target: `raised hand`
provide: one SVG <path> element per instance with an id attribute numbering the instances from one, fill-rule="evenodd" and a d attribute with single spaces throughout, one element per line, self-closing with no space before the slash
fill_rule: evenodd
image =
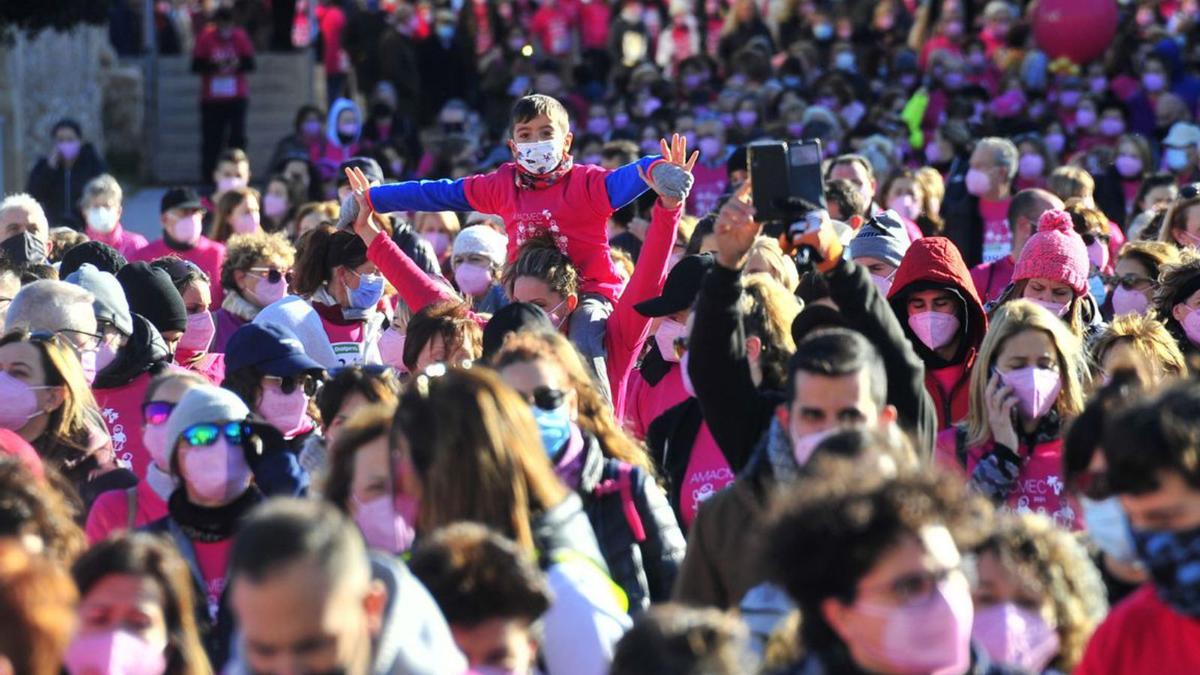
<path id="1" fill-rule="evenodd" d="M 381 228 L 375 224 L 371 216 L 374 212 L 366 196 L 366 192 L 370 187 L 369 181 L 359 167 L 347 167 L 345 171 L 352 193 L 343 201 L 338 224 L 339 229 L 351 224 L 355 232 L 367 246 L 371 245 L 376 236 L 382 232 Z"/>
<path id="2" fill-rule="evenodd" d="M 638 172 L 640 176 L 660 197 L 665 207 L 672 209 L 678 208 L 686 198 L 693 183 L 692 170 L 700 154 L 694 151 L 689 160 L 687 154 L 687 139 L 679 134 L 673 134 L 669 145 L 666 139 L 660 139 L 663 161 L 653 164 L 649 177 L 639 165 Z"/>
<path id="3" fill-rule="evenodd" d="M 1004 383 L 997 372 L 993 372 L 988 382 L 985 392 L 985 397 L 989 428 L 995 443 L 1006 446 L 1014 452 L 1018 451 L 1019 444 L 1012 413 L 1019 400 L 1012 388 Z"/>
<path id="4" fill-rule="evenodd" d="M 741 269 L 745 264 L 748 253 L 754 242 L 761 232 L 762 226 L 754 220 L 755 211 L 751 199 L 751 185 L 747 180 L 722 207 L 714 224 L 714 234 L 717 240 L 717 262 L 724 267 L 731 269 Z"/>

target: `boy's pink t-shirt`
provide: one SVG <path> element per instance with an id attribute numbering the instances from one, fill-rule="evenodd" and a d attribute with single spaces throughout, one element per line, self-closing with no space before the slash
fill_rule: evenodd
<path id="1" fill-rule="evenodd" d="M 212 542 L 191 541 L 197 563 L 203 576 L 206 606 L 210 619 L 215 622 L 217 617 L 221 595 L 226 585 L 228 560 L 233 541 L 231 537 L 223 540 Z"/>
<path id="2" fill-rule="evenodd" d="M 507 260 L 515 261 L 518 249 L 527 241 L 540 236 L 549 236 L 579 270 L 582 278 L 581 292 L 600 294 L 615 302 L 622 292 L 624 284 L 610 257 L 606 225 L 612 210 L 605 181 L 610 172 L 598 166 L 577 164 L 555 184 L 542 189 L 521 189 L 516 183 L 516 163 L 503 164 L 495 172 L 464 178 L 463 183 L 465 195 L 472 207 L 480 212 L 498 215 L 504 220 L 508 237 Z"/>
<path id="3" fill-rule="evenodd" d="M 1011 252 L 1012 244 L 1012 234 L 1007 223 L 1007 215 L 1010 199 L 996 201 L 980 198 L 979 203 L 979 213 L 983 223 L 984 234 L 983 253 L 983 262 L 991 262 L 1006 256 Z"/>

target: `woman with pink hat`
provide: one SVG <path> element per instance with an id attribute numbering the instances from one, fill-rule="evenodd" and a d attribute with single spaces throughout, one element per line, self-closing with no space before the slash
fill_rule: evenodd
<path id="1" fill-rule="evenodd" d="M 1012 300 L 1025 299 L 1043 307 L 1064 320 L 1076 337 L 1082 338 L 1101 326 L 1098 306 L 1088 293 L 1089 258 L 1087 249 L 1081 237 L 1075 232 L 1071 216 L 1063 210 L 1052 209 L 1043 213 L 1038 222 L 1038 230 L 1026 243 L 1015 266 L 1011 285 L 998 300 L 993 312 L 1000 306 Z"/>

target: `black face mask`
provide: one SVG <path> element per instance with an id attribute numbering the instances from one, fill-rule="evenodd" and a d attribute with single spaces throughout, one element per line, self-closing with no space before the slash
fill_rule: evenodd
<path id="1" fill-rule="evenodd" d="M 25 231 L 13 236 L 0 243 L 0 251 L 10 262 L 20 264 L 42 264 L 47 262 L 45 241 L 32 232 Z"/>

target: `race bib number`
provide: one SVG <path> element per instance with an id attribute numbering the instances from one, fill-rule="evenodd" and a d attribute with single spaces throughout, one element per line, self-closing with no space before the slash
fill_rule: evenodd
<path id="1" fill-rule="evenodd" d="M 357 342 L 342 342 L 340 343 L 333 343 L 331 346 L 334 354 L 340 366 L 362 365 L 364 359 L 362 348 L 362 344 Z"/>
<path id="2" fill-rule="evenodd" d="M 210 95 L 214 97 L 234 97 L 237 93 L 237 81 L 236 77 L 226 76 L 219 76 L 211 78 L 210 85 Z"/>

